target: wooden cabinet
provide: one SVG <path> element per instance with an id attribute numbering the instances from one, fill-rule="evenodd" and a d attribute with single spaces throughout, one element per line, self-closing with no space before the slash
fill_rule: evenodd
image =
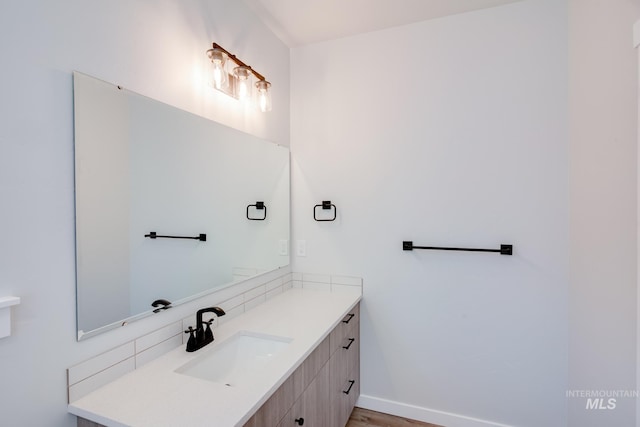
<path id="1" fill-rule="evenodd" d="M 359 358 L 360 354 L 359 313 L 359 306 L 356 306 L 336 327 L 318 348 L 323 348 L 321 355 L 326 355 L 326 359 L 315 355 L 317 349 L 301 366 L 291 377 L 295 378 L 301 368 L 304 370 L 310 358 L 313 358 L 314 369 L 309 370 L 317 372 L 315 377 L 296 399 L 294 404 L 278 424 L 254 424 L 263 427 L 296 427 L 302 425 L 306 427 L 341 427 L 345 426 L 360 394 Z M 269 401 L 258 411 L 257 415 L 264 410 L 268 410 Z M 315 371 L 323 359 L 325 363 L 319 370 Z M 274 396 L 278 394 L 279 389 Z"/>
<path id="2" fill-rule="evenodd" d="M 359 306 L 351 313 L 352 317 L 348 316 L 334 330 L 331 335 L 333 352 L 330 359 L 330 384 L 331 406 L 331 427 L 345 427 L 360 392 L 359 362 L 360 358 L 359 331 Z"/>
<path id="3" fill-rule="evenodd" d="M 77 427 L 105 427 L 101 424 L 99 424 L 89 420 L 79 417 L 78 416 L 77 423 Z"/>

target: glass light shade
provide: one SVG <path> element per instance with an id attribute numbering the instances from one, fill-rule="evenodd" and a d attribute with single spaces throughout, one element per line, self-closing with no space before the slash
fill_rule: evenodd
<path id="1" fill-rule="evenodd" d="M 251 89 L 252 89 L 250 80 L 252 74 L 249 67 L 242 66 L 238 66 L 233 69 L 234 76 L 237 78 L 236 91 L 236 95 L 239 100 L 245 102 L 249 101 L 251 98 Z"/>
<path id="2" fill-rule="evenodd" d="M 267 112 L 272 110 L 272 104 L 270 88 L 271 84 L 265 80 L 260 80 L 255 83 L 257 90 L 257 105 L 261 112 Z"/>
<path id="3" fill-rule="evenodd" d="M 211 61 L 211 69 L 210 74 L 211 84 L 214 88 L 218 89 L 222 89 L 228 85 L 228 73 L 226 70 L 226 61 L 227 57 L 225 53 L 221 50 L 217 48 L 214 48 L 207 51 L 207 54 Z"/>

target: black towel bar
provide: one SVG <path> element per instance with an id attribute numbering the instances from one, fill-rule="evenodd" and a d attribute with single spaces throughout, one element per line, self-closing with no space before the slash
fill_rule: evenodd
<path id="1" fill-rule="evenodd" d="M 192 237 L 190 236 L 175 236 L 163 235 L 159 235 L 155 232 L 149 232 L 151 233 L 145 235 L 144 237 L 153 239 L 160 238 L 184 239 L 189 239 L 202 241 L 206 241 L 206 234 L 199 234 L 199 236 Z"/>
<path id="2" fill-rule="evenodd" d="M 415 249 L 439 250 L 452 251 L 459 251 L 482 252 L 489 252 L 498 253 L 502 255 L 513 255 L 513 245 L 501 244 L 499 249 L 492 249 L 470 248 L 447 247 L 425 246 L 415 246 L 412 241 L 403 241 L 403 250 L 408 251 Z"/>

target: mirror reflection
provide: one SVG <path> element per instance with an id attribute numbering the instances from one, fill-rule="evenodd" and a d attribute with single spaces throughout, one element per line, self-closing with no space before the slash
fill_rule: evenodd
<path id="1" fill-rule="evenodd" d="M 164 299 L 175 305 L 247 277 L 288 265 L 289 215 L 289 152 L 286 148 L 131 92 L 80 73 L 74 73 L 76 187 L 77 310 L 78 339 L 86 338 L 152 313 L 154 300 Z"/>

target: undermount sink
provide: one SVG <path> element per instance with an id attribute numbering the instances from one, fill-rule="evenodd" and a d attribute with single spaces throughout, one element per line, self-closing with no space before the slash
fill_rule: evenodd
<path id="1" fill-rule="evenodd" d="M 207 351 L 174 371 L 182 374 L 231 386 L 237 385 L 264 367 L 279 353 L 287 347 L 292 340 L 291 338 L 281 337 L 245 331 L 241 331 L 210 349 L 202 349 Z"/>

